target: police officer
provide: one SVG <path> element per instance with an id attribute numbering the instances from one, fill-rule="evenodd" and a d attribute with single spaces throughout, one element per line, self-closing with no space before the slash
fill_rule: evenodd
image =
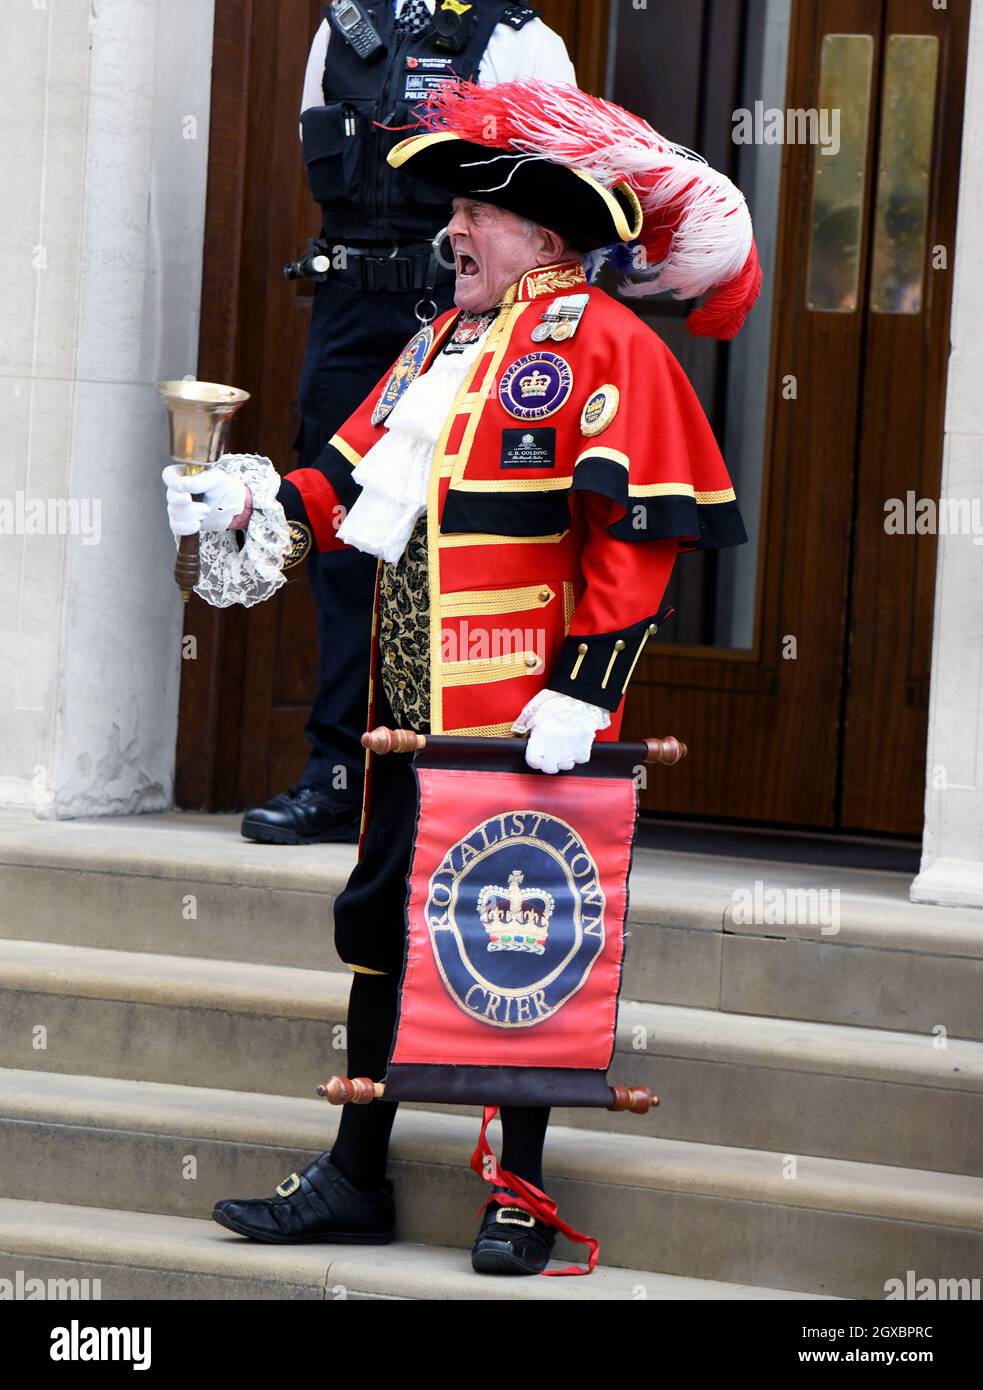
<path id="1" fill-rule="evenodd" d="M 431 241 L 447 219 L 446 197 L 429 194 L 387 164 L 386 154 L 404 135 L 414 107 L 456 76 L 488 84 L 524 77 L 571 84 L 577 80 L 563 42 L 527 5 L 493 0 L 338 0 L 327 7 L 310 51 L 300 114 L 304 156 L 312 195 L 322 210 L 321 244 L 297 264 L 317 281 L 300 388 L 301 427 L 294 442 L 301 469 L 311 465 L 358 403 L 369 394 L 421 322 L 452 306 L 454 273 L 432 256 Z M 319 681 L 306 731 L 312 749 L 300 783 L 245 814 L 241 832 L 250 839 L 289 844 L 356 839 L 365 755 L 359 743 L 366 703 L 375 559 L 357 550 L 312 555 L 307 563 L 317 611 Z"/>

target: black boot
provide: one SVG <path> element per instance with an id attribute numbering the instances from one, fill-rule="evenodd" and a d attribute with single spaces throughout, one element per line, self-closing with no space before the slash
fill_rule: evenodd
<path id="1" fill-rule="evenodd" d="M 300 1174 L 292 1173 L 277 1189 L 277 1195 L 271 1198 L 240 1200 L 231 1199 L 217 1202 L 212 1214 L 214 1220 L 229 1230 L 263 1243 L 302 1243 L 381 1244 L 390 1242 L 394 1237 L 395 1213 L 391 1182 L 386 1181 L 377 1192 L 364 1193 L 355 1188 L 332 1162 L 329 1153 L 324 1153 Z"/>
<path id="2" fill-rule="evenodd" d="M 477 1273 L 520 1276 L 540 1274 L 547 1267 L 556 1239 L 556 1230 L 535 1218 L 523 1209 L 491 1203 L 485 1211 L 478 1235 L 472 1249 L 472 1267 Z M 496 1187 L 494 1191 L 512 1194 L 508 1188 Z"/>
<path id="3" fill-rule="evenodd" d="M 329 842 L 357 843 L 360 813 L 347 804 L 341 806 L 334 797 L 312 786 L 295 785 L 263 805 L 246 812 L 241 823 L 241 832 L 244 837 L 261 842 L 283 844 L 305 844 Z"/>

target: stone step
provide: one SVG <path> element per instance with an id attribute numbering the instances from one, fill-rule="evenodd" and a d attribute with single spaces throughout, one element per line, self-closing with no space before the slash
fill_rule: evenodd
<path id="1" fill-rule="evenodd" d="M 983 1173 L 983 1043 L 948 1039 L 944 1049 L 932 1037 L 628 1002 L 622 1004 L 612 1081 L 653 1084 L 664 1103 L 647 1116 L 613 1115 L 603 1110 L 561 1113 L 560 1120 L 635 1136 L 657 1136 L 969 1174 Z M 326 1075 L 347 1069 L 343 1042 L 350 974 L 9 940 L 0 942 L 0 1004 L 7 1024 L 0 1038 L 0 1066 L 134 1078 L 229 1090 L 308 1096 Z"/>
<path id="2" fill-rule="evenodd" d="M 327 1301 L 378 1299 L 535 1301 L 658 1300 L 813 1300 L 815 1295 L 598 1266 L 588 1278 L 497 1278 L 473 1273 L 467 1250 L 419 1246 L 403 1241 L 380 1247 L 314 1245 L 273 1247 L 240 1240 L 208 1220 L 0 1198 L 0 1279 L 77 1280 L 92 1296 L 97 1279 L 102 1300 L 288 1300 Z"/>
<path id="3" fill-rule="evenodd" d="M 983 1039 L 983 915 L 977 910 L 911 903 L 906 874 L 639 848 L 632 871 L 625 994 L 639 1001 L 924 1033 L 943 1026 L 951 1035 Z M 324 969 L 338 969 L 331 938 L 331 902 L 347 878 L 356 853 L 352 846 L 268 847 L 241 839 L 238 817 L 177 814 L 54 823 L 0 818 L 0 934 L 23 939 Z M 790 895 L 799 891 L 837 909 L 836 931 L 807 917 L 808 897 L 797 906 Z M 739 920 L 744 895 L 749 895 L 750 921 Z"/>
<path id="4" fill-rule="evenodd" d="M 546 1185 L 568 1223 L 601 1239 L 601 1257 L 608 1266 L 695 1278 L 863 1299 L 884 1298 L 887 1281 L 913 1270 L 920 1276 L 966 1278 L 978 1273 L 983 1255 L 983 1179 L 881 1166 L 770 1152 L 550 1127 L 545 1158 Z M 0 1075 L 0 1114 L 4 1114 L 0 1195 L 35 1201 L 51 1196 L 74 1204 L 153 1211 L 166 1216 L 205 1217 L 216 1198 L 266 1195 L 331 1143 L 339 1112 L 310 1101 L 87 1077 L 14 1072 Z M 391 1154 L 401 1239 L 430 1246 L 468 1248 L 473 1240 L 483 1187 L 467 1165 L 478 1132 L 475 1118 L 404 1110 L 398 1117 Z"/>

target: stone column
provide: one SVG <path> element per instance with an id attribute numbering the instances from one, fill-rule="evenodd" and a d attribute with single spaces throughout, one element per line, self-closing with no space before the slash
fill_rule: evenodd
<path id="1" fill-rule="evenodd" d="M 936 904 L 983 907 L 983 539 L 964 534 L 939 535 L 930 702 L 925 821 L 921 867 L 910 888 L 911 900 Z M 942 499 L 974 499 L 978 509 L 983 493 L 983 280 L 979 267 L 983 254 L 983 145 L 977 135 L 983 116 L 983 5 L 972 6 L 957 237 L 954 264 L 954 295 L 942 486 Z"/>
<path id="2" fill-rule="evenodd" d="M 205 204 L 213 13 L 210 0 L 7 0 L 0 15 L 4 75 L 0 88 L 0 179 L 6 211 L 0 223 L 0 362 L 0 595 L 0 806 L 46 817 L 122 814 L 171 806 L 183 605 L 170 578 L 174 555 L 158 473 L 167 461 L 165 415 L 152 387 L 158 379 L 195 374 Z"/>

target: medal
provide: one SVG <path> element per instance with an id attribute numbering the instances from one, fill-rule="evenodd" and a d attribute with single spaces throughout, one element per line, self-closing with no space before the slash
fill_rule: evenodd
<path id="1" fill-rule="evenodd" d="M 575 333 L 589 301 L 589 296 L 585 294 L 578 294 L 563 297 L 555 301 L 551 317 L 552 319 L 551 336 L 554 341 L 561 342 L 569 340 Z"/>
<path id="2" fill-rule="evenodd" d="M 589 301 L 589 296 L 584 293 L 556 298 L 543 313 L 541 320 L 531 332 L 532 342 L 541 343 L 550 339 L 559 342 L 566 341 L 574 335 Z"/>

